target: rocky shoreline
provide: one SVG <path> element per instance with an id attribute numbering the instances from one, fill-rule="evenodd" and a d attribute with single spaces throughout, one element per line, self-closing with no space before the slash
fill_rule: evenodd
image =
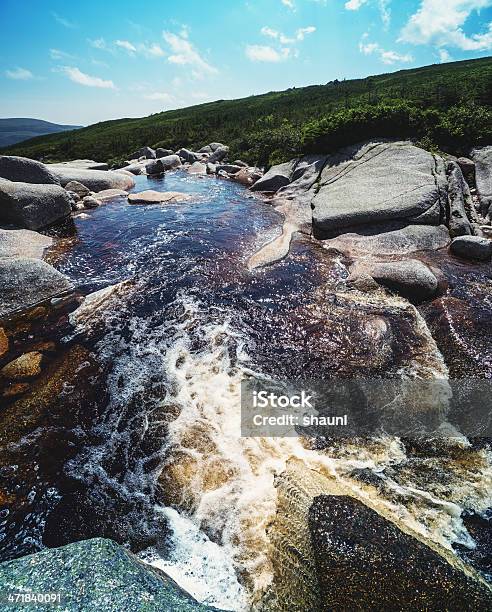
<path id="1" fill-rule="evenodd" d="M 281 233 L 251 256 L 248 266 L 251 271 L 284 258 L 300 233 L 308 236 L 328 255 L 340 255 L 348 266 L 347 286 L 364 295 L 397 294 L 412 304 L 425 306 L 446 296 L 449 283 L 442 262 L 450 261 L 477 268 L 488 263 L 492 257 L 492 146 L 471 151 L 468 159 L 430 153 L 407 142 L 388 142 L 383 140 L 351 146 L 333 155 L 303 157 L 271 168 L 265 173 L 238 160 L 228 161 L 228 146 L 213 142 L 196 152 L 181 148 L 177 152 L 147 147 L 135 151 L 121 168 L 109 169 L 106 164 L 82 159 L 62 164 L 46 164 L 22 158 L 0 156 L 0 404 L 0 439 L 5 450 L 14 441 L 14 449 L 0 453 L 0 469 L 5 469 L 22 450 L 20 441 L 42 425 L 63 429 L 63 399 L 64 384 L 70 384 L 80 392 L 80 412 L 95 380 L 104 372 L 77 334 L 63 347 L 58 342 L 79 319 L 112 297 L 111 290 L 83 298 L 68 278 L 42 259 L 55 244 L 59 236 L 70 234 L 72 219 L 118 197 L 134 205 L 178 204 L 190 198 L 187 193 L 146 190 L 131 194 L 137 176 L 159 177 L 179 169 L 195 176 L 232 180 L 263 195 L 285 217 Z M 327 600 L 332 588 L 326 576 L 346 557 L 333 550 L 332 537 L 338 534 L 343 549 L 353 547 L 358 559 L 350 605 L 356 605 L 361 596 L 357 589 L 368 591 L 367 576 L 375 565 L 388 580 L 388 564 L 376 538 L 382 532 L 391 544 L 397 562 L 411 577 L 398 594 L 399 606 L 414 606 L 413 593 L 417 587 L 428 606 L 452 594 L 461 607 L 472 596 L 474 609 L 487 609 L 492 599 L 486 583 L 451 567 L 436 553 L 428 549 L 371 510 L 349 498 L 337 499 L 319 496 L 310 500 L 309 525 L 323 600 Z M 46 589 L 51 578 L 64 589 L 73 584 L 70 555 L 79 555 L 84 546 L 95 547 L 90 557 L 96 568 L 89 605 L 98 605 L 108 597 L 104 581 L 118 578 L 121 564 L 132 567 L 125 586 L 152 583 L 144 598 L 150 593 L 152 604 L 166 605 L 175 597 L 173 609 L 213 609 L 199 604 L 162 577 L 147 569 L 116 545 L 101 540 L 75 544 L 0 565 L 4 583 L 20 585 L 34 564 L 46 569 L 38 586 Z M 53 472 L 60 470 L 74 443 L 69 438 L 63 442 L 64 455 L 52 456 L 49 437 L 39 451 Z M 353 521 L 374 526 L 374 542 L 357 532 L 357 542 L 349 527 Z M 388 590 L 373 594 L 367 609 L 382 609 L 387 603 Z M 328 519 L 325 508 L 338 513 L 348 526 L 342 535 Z M 443 580 L 442 590 L 427 581 L 425 573 L 438 571 Z M 92 411 L 97 412 L 99 397 L 81 418 L 90 420 Z M 33 477 L 28 461 L 24 465 L 26 487 Z M 135 590 L 136 609 L 145 609 L 145 602 Z M 347 605 L 347 592 L 336 590 L 336 597 Z M 52 412 L 53 397 L 60 406 Z"/>

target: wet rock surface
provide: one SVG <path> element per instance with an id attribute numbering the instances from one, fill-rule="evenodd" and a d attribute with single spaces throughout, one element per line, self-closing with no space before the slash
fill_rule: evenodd
<path id="1" fill-rule="evenodd" d="M 0 259 L 0 291 L 2 298 L 0 305 L 0 317 L 4 317 L 18 309 L 30 307 L 42 301 L 73 290 L 73 285 L 68 278 L 59 272 L 47 263 L 37 259 L 12 257 Z"/>
<path id="2" fill-rule="evenodd" d="M 420 610 L 425 609 L 488 610 L 492 604 L 492 593 L 487 586 L 454 567 L 430 548 L 400 530 L 394 525 L 355 499 L 343 496 L 321 496 L 316 498 L 309 512 L 309 523 L 323 602 L 323 610 Z"/>
<path id="3" fill-rule="evenodd" d="M 64 609 L 97 610 L 103 609 L 116 612 L 126 609 L 134 611 L 155 610 L 172 610 L 178 612 L 205 612 L 217 609 L 200 604 L 181 588 L 168 576 L 162 572 L 144 564 L 128 551 L 109 540 L 94 539 L 68 545 L 62 548 L 46 550 L 22 559 L 0 564 L 0 580 L 4 589 L 10 592 L 60 593 L 61 597 L 60 605 Z"/>
<path id="4" fill-rule="evenodd" d="M 53 243 L 53 239 L 40 233 L 28 230 L 0 230 L 0 258 L 5 257 L 23 257 L 41 259 L 44 253 Z"/>

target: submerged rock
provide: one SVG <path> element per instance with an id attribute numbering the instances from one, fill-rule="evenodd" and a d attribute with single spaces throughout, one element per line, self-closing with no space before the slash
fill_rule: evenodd
<path id="1" fill-rule="evenodd" d="M 14 257 L 0 258 L 0 317 L 4 317 L 18 309 L 31 307 L 42 301 L 73 290 L 73 286 L 69 279 L 47 263 L 38 259 Z"/>
<path id="2" fill-rule="evenodd" d="M 61 608 L 69 610 L 104 610 L 108 612 L 126 610 L 140 612 L 155 610 L 183 612 L 205 612 L 217 609 L 199 603 L 180 587 L 165 573 L 141 562 L 131 553 L 111 540 L 96 538 L 67 545 L 61 548 L 47 549 L 33 555 L 0 564 L 0 579 L 5 592 L 61 593 Z"/>
<path id="3" fill-rule="evenodd" d="M 161 192 L 150 190 L 139 192 L 140 193 L 133 193 L 128 196 L 128 200 L 130 204 L 141 204 L 164 203 L 179 202 L 186 201 L 191 199 L 191 195 L 189 194 L 178 192 Z"/>
<path id="4" fill-rule="evenodd" d="M 382 285 L 404 297 L 413 303 L 418 303 L 435 297 L 438 292 L 439 286 L 439 281 L 435 274 L 423 263 L 418 260 L 412 259 L 407 260 L 379 263 L 375 263 L 368 266 L 368 274 L 378 283 Z"/>
<path id="5" fill-rule="evenodd" d="M 321 495 L 315 498 L 309 512 L 309 523 L 323 605 L 322 610 L 365 610 L 369 611 L 390 610 L 463 610 L 486 611 L 492 607 L 492 594 L 487 586 L 450 564 L 432 549 L 399 529 L 393 524 L 357 500 L 346 496 Z"/>
<path id="6" fill-rule="evenodd" d="M 39 375 L 41 371 L 41 364 L 43 357 L 42 352 L 34 351 L 22 355 L 13 361 L 4 366 L 0 371 L 0 376 L 14 381 L 27 379 Z"/>
<path id="7" fill-rule="evenodd" d="M 391 143 L 370 143 L 347 148 L 328 158 L 320 177 L 317 193 L 312 201 L 314 229 L 324 232 L 338 231 L 353 226 L 399 220 L 405 220 L 410 223 L 415 221 L 431 225 L 439 225 L 445 205 L 445 195 L 446 177 L 443 163 L 429 153 L 406 142 Z"/>
<path id="8" fill-rule="evenodd" d="M 60 183 L 56 176 L 42 163 L 31 159 L 15 156 L 0 156 L 0 177 L 12 181 L 17 182 L 39 184 L 55 184 L 59 185 Z"/>
<path id="9" fill-rule="evenodd" d="M 451 244 L 451 250 L 453 254 L 466 259 L 484 261 L 489 260 L 492 256 L 492 240 L 484 237 L 474 236 L 460 236 L 462 237 L 455 238 Z"/>
<path id="10" fill-rule="evenodd" d="M 4 230 L 0 229 L 0 257 L 23 257 L 41 259 L 46 249 L 53 244 L 53 239 L 40 233 L 28 230 Z"/>
<path id="11" fill-rule="evenodd" d="M 11 224 L 33 230 L 41 229 L 61 221 L 69 216 L 71 212 L 71 199 L 67 191 L 57 184 L 36 184 L 11 181 L 0 179 L 0 223 Z"/>
<path id="12" fill-rule="evenodd" d="M 135 182 L 133 178 L 126 173 L 115 171 L 111 171 L 93 170 L 68 166 L 60 164 L 50 164 L 49 167 L 58 178 L 64 187 L 72 181 L 76 181 L 84 185 L 92 191 L 96 192 L 108 189 L 122 189 L 127 191 L 135 186 Z"/>

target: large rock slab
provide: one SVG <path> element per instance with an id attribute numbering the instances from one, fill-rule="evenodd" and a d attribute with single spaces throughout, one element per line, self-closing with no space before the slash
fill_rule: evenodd
<path id="1" fill-rule="evenodd" d="M 392 143 L 370 143 L 347 148 L 328 158 L 320 178 L 318 191 L 312 201 L 314 227 L 317 231 L 338 233 L 348 227 L 397 220 L 404 220 L 434 225 L 439 224 L 445 207 L 446 179 L 444 164 L 442 160 L 425 151 L 406 142 Z"/>
<path id="2" fill-rule="evenodd" d="M 431 548 L 403 532 L 393 524 L 357 500 L 346 496 L 323 496 L 316 497 L 309 511 L 309 524 L 323 606 L 327 610 L 361 610 L 377 612 L 381 610 L 463 610 L 486 611 L 492 608 L 492 592 L 483 584 L 450 564 Z"/>
<path id="3" fill-rule="evenodd" d="M 78 159 L 64 162 L 60 162 L 56 164 L 56 165 L 68 168 L 74 168 L 92 170 L 99 170 L 103 171 L 109 169 L 109 165 L 104 162 L 98 162 L 93 160 L 83 159 Z"/>
<path id="4" fill-rule="evenodd" d="M 480 209 L 484 217 L 492 221 L 492 146 L 482 147 L 484 148 L 475 149 L 472 153 L 472 158 L 475 163 L 475 173 L 477 190 L 480 198 Z"/>
<path id="5" fill-rule="evenodd" d="M 251 191 L 272 192 L 276 192 L 283 187 L 289 185 L 292 179 L 294 171 L 299 160 L 293 160 L 288 162 L 274 166 L 261 178 L 251 187 Z"/>
<path id="6" fill-rule="evenodd" d="M 49 167 L 59 180 L 64 188 L 70 181 L 76 181 L 84 185 L 92 191 L 96 192 L 108 189 L 121 189 L 127 191 L 135 186 L 135 182 L 133 178 L 125 173 L 114 171 L 93 170 L 74 167 L 66 165 L 50 164 Z"/>
<path id="7" fill-rule="evenodd" d="M 366 234 L 360 233 L 346 233 L 323 242 L 323 248 L 334 249 L 350 256 L 375 255 L 379 256 L 404 255 L 421 251 L 433 251 L 445 248 L 451 243 L 451 237 L 446 226 L 409 225 L 405 227 L 387 231 L 372 231 Z"/>
<path id="8" fill-rule="evenodd" d="M 447 163 L 448 189 L 449 214 L 448 225 L 450 232 L 453 237 L 473 234 L 472 228 L 466 210 L 467 206 L 471 210 L 473 203 L 469 187 L 457 162 L 452 161 Z"/>
<path id="9" fill-rule="evenodd" d="M 6 230 L 0 229 L 0 258 L 5 257 L 23 257 L 41 259 L 46 249 L 52 245 L 53 239 L 40 233 L 24 229 L 18 230 Z"/>
<path id="10" fill-rule="evenodd" d="M 34 160 L 22 157 L 14 156 L 0 156 L 0 177 L 11 181 L 18 182 L 40 184 L 60 184 L 58 178 L 43 164 Z"/>
<path id="11" fill-rule="evenodd" d="M 192 198 L 189 194 L 178 192 L 160 192 L 152 190 L 148 190 L 142 192 L 129 194 L 128 199 L 129 203 L 134 204 L 170 203 L 186 201 L 190 200 Z"/>
<path id="12" fill-rule="evenodd" d="M 125 610 L 140 612 L 156 610 L 183 612 L 208 612 L 216 609 L 199 603 L 180 587 L 166 574 L 142 563 L 131 553 L 111 540 L 98 538 L 70 544 L 61 548 L 47 549 L 35 554 L 0 564 L 0 581 L 5 592 L 61 593 L 60 610 L 104 610 L 108 612 L 118 612 Z"/>
<path id="13" fill-rule="evenodd" d="M 484 237 L 472 236 L 462 236 L 455 238 L 451 244 L 451 250 L 453 254 L 464 259 L 482 261 L 486 261 L 492 258 L 492 240 Z"/>
<path id="14" fill-rule="evenodd" d="M 14 225 L 33 230 L 40 229 L 61 221 L 71 214 L 71 199 L 68 193 L 61 186 L 54 184 L 45 185 L 17 182 L 0 179 L 0 223 Z"/>
<path id="15" fill-rule="evenodd" d="M 47 263 L 38 259 L 14 257 L 0 258 L 0 317 L 4 317 L 17 310 L 29 308 L 45 300 L 70 291 L 74 288 L 69 279 Z"/>

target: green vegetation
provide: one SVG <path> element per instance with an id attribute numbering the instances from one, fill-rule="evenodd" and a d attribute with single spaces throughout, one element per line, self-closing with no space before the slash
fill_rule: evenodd
<path id="1" fill-rule="evenodd" d="M 91 158 L 103 161 L 118 161 L 126 158 L 135 150 L 144 145 L 174 149 L 182 146 L 195 149 L 211 141 L 221 141 L 231 146 L 231 158 L 241 158 L 253 164 L 270 165 L 304 152 L 328 152 L 342 146 L 373 137 L 414 138 L 428 148 L 438 148 L 464 154 L 470 146 L 492 142 L 492 57 L 480 59 L 431 66 L 356 80 L 331 82 L 325 85 L 297 88 L 231 101 L 220 101 L 157 114 L 140 119 L 124 119 L 96 124 L 80 130 L 36 138 L 7 148 L 3 152 L 40 159 L 56 161 L 77 158 Z"/>

